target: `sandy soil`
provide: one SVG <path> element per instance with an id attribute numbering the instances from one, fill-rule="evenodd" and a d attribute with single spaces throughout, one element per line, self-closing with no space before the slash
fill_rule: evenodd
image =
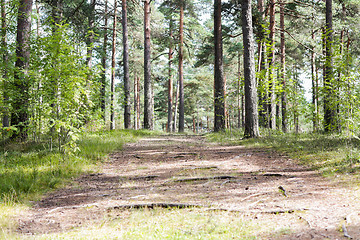
<path id="1" fill-rule="evenodd" d="M 113 207 L 134 204 L 159 203 L 175 203 L 200 205 L 208 209 L 218 209 L 240 212 L 252 220 L 261 222 L 276 221 L 279 227 L 289 227 L 292 232 L 271 239 L 347 239 L 345 232 L 354 239 L 360 239 L 360 190 L 349 184 L 337 182 L 321 177 L 317 172 L 300 165 L 288 157 L 266 149 L 255 148 L 251 149 L 240 146 L 224 146 L 206 142 L 201 136 L 161 136 L 144 139 L 136 143 L 127 144 L 122 152 L 114 153 L 99 173 L 86 175 L 76 179 L 72 185 L 47 195 L 40 201 L 35 203 L 33 208 L 19 219 L 18 233 L 26 235 L 42 234 L 68 231 L 77 227 L 100 223 L 107 211 Z"/>

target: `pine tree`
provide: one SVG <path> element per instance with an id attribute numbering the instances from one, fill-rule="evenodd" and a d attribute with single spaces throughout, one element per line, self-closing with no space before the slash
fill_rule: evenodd
<path id="1" fill-rule="evenodd" d="M 11 116 L 11 124 L 19 129 L 18 134 L 13 135 L 14 138 L 19 136 L 22 141 L 25 141 L 28 136 L 27 128 L 29 124 L 28 112 L 29 102 L 29 95 L 30 85 L 28 75 L 29 62 L 30 54 L 30 48 L 31 20 L 32 0 L 21 0 L 19 5 L 18 12 L 17 26 L 16 49 L 16 60 L 15 67 L 16 67 L 14 79 L 14 88 L 16 92 L 13 98 L 12 109 L 13 107 L 13 113 Z"/>
<path id="2" fill-rule="evenodd" d="M 144 3 L 144 128 L 153 130 L 153 116 L 152 95 L 152 91 L 151 68 L 151 56 L 150 33 L 150 0 L 145 0 Z"/>
<path id="3" fill-rule="evenodd" d="M 214 46 L 215 51 L 214 76 L 214 105 L 215 109 L 214 124 L 214 129 L 216 132 L 221 131 L 225 129 L 225 86 L 223 72 L 223 59 L 222 38 L 221 15 L 221 0 L 214 0 L 214 41 L 215 39 Z"/>
<path id="4" fill-rule="evenodd" d="M 257 92 L 255 76 L 254 48 L 254 43 L 252 21 L 251 0 L 243 0 L 242 5 L 242 25 L 243 35 L 244 57 L 244 67 L 245 89 L 245 129 L 244 136 L 246 137 L 253 138 L 259 136 L 258 116 L 257 97 Z"/>

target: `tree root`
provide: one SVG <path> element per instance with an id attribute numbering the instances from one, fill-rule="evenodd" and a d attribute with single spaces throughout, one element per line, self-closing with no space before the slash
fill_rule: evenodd
<path id="1" fill-rule="evenodd" d="M 129 180 L 149 180 L 154 179 L 159 177 L 159 175 L 149 175 L 147 176 L 142 176 L 134 177 L 130 177 Z"/>
<path id="2" fill-rule="evenodd" d="M 204 210 L 209 211 L 217 211 L 238 212 L 242 213 L 259 214 L 274 214 L 289 213 L 293 213 L 299 211 L 301 211 L 310 210 L 305 208 L 295 209 L 283 209 L 264 211 L 254 212 L 250 212 L 242 210 L 235 209 L 221 208 L 209 208 L 209 206 L 207 206 L 199 204 L 177 203 L 139 203 L 137 204 L 128 204 L 115 206 L 107 208 L 108 211 L 112 210 L 131 209 L 141 209 L 170 208 L 175 208 L 179 209 L 192 208 L 207 208 Z"/>
<path id="3" fill-rule="evenodd" d="M 259 176 L 272 177 L 283 177 L 284 175 L 283 174 L 275 173 L 264 173 L 266 174 L 262 174 Z"/>
<path id="4" fill-rule="evenodd" d="M 209 208 L 208 211 L 220 211 L 237 212 L 243 213 L 256 214 L 273 214 L 290 213 L 294 213 L 298 211 L 301 211 L 310 210 L 306 208 L 294 209 L 280 209 L 276 210 L 262 211 L 258 211 L 254 212 L 241 210 L 234 209 L 220 208 Z"/>
<path id="5" fill-rule="evenodd" d="M 146 209 L 163 208 L 176 208 L 180 209 L 189 208 L 194 208 L 205 207 L 202 205 L 196 204 L 192 204 L 170 203 L 145 203 L 141 204 L 131 204 L 121 205 L 110 207 L 109 206 L 108 210 L 117 209 L 141 209 L 148 208 Z"/>
<path id="6" fill-rule="evenodd" d="M 190 178 L 178 179 L 174 181 L 177 182 L 183 182 L 200 181 L 208 180 L 223 179 L 234 179 L 237 177 L 231 176 L 214 176 L 212 177 L 198 177 Z"/>

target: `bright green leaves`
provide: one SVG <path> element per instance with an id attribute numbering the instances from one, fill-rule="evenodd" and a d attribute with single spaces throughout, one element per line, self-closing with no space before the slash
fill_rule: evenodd
<path id="1" fill-rule="evenodd" d="M 75 143 L 77 139 L 77 130 L 84 125 L 92 106 L 91 95 L 93 87 L 97 87 L 96 76 L 89 78 L 92 74 L 87 67 L 83 56 L 80 54 L 81 46 L 76 44 L 76 40 L 72 38 L 71 31 L 68 25 L 57 25 L 55 30 L 50 31 L 43 37 L 39 37 L 34 43 L 32 50 L 32 63 L 30 73 L 32 80 L 31 110 L 32 114 L 31 123 L 31 131 L 36 137 L 46 136 L 52 141 L 57 144 L 58 149 L 63 152 L 71 152 L 77 150 Z"/>

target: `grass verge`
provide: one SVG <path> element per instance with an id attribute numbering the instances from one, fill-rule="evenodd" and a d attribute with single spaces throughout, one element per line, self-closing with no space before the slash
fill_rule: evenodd
<path id="1" fill-rule="evenodd" d="M 318 170 L 328 176 L 334 175 L 339 176 L 350 176 L 354 179 L 360 180 L 360 141 L 357 137 L 353 137 L 337 134 L 302 133 L 298 134 L 291 133 L 285 134 L 278 132 L 273 132 L 270 134 L 267 132 L 262 134 L 263 137 L 252 139 L 242 139 L 242 132 L 233 131 L 232 133 L 227 132 L 219 133 L 212 133 L 207 135 L 208 140 L 225 144 L 239 144 L 251 147 L 257 147 L 273 149 L 277 151 L 285 153 L 291 157 L 298 160 L 303 164 Z"/>
<path id="2" fill-rule="evenodd" d="M 5 236 L 6 229 L 10 229 L 13 223 L 8 219 L 18 211 L 15 210 L 27 205 L 29 200 L 35 200 L 48 191 L 66 184 L 67 182 L 83 173 L 96 170 L 96 164 L 106 159 L 107 154 L 120 150 L 125 143 L 134 141 L 139 137 L 155 133 L 143 130 L 138 131 L 130 130 L 120 130 L 118 131 L 113 131 L 89 133 L 84 133 L 78 142 L 79 152 L 69 155 L 65 155 L 58 152 L 49 150 L 48 144 L 44 143 L 15 143 L 1 147 L 0 154 L 0 238 Z"/>

